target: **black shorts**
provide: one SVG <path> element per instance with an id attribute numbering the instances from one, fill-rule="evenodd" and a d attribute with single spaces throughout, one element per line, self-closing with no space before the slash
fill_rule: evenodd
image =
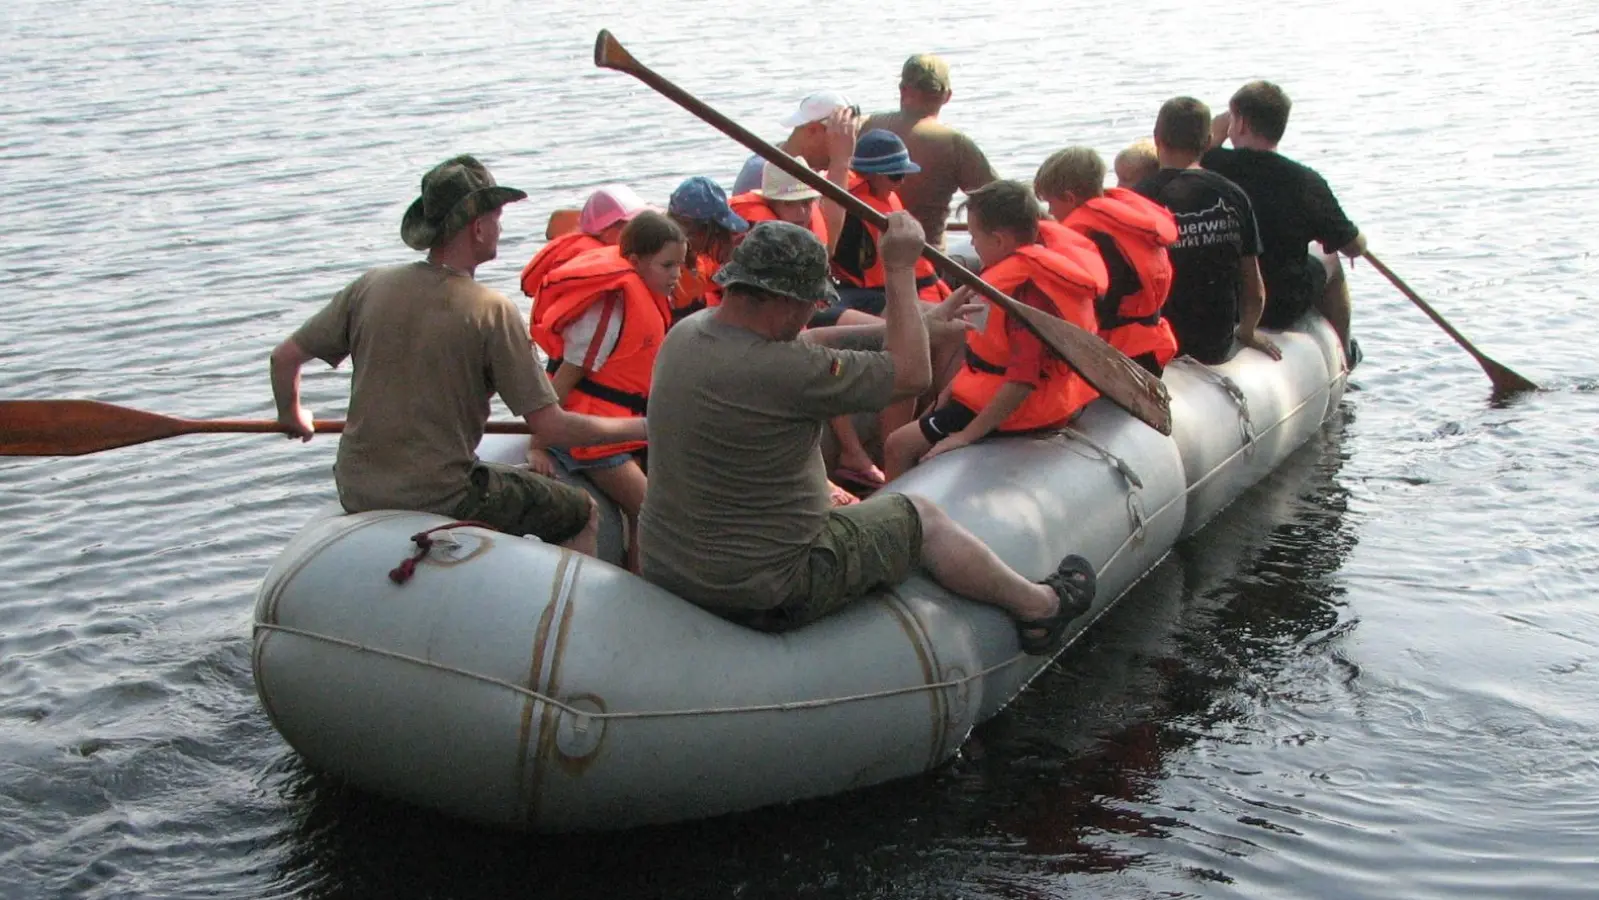
<path id="1" fill-rule="evenodd" d="M 1320 255 L 1307 253 L 1298 272 L 1290 271 L 1269 280 L 1266 304 L 1260 322 L 1261 326 L 1276 329 L 1289 328 L 1314 306 L 1325 291 L 1327 280 L 1326 268 Z"/>
<path id="2" fill-rule="evenodd" d="M 925 439 L 931 444 L 935 444 L 969 426 L 976 419 L 976 412 L 957 402 L 951 400 L 944 406 L 938 408 L 922 417 L 918 424 Z"/>

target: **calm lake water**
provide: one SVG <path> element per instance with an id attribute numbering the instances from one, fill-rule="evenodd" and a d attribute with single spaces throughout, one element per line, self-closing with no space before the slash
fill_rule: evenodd
<path id="1" fill-rule="evenodd" d="M 593 184 L 620 179 L 659 201 L 689 173 L 731 180 L 745 152 L 629 78 L 590 65 L 594 32 L 609 26 L 640 59 L 769 138 L 803 93 L 838 87 L 870 109 L 893 105 L 899 62 L 912 51 L 944 53 L 956 80 L 946 118 L 975 136 L 1004 175 L 1029 177 L 1048 151 L 1083 142 L 1109 154 L 1146 133 L 1162 100 L 1186 92 L 1219 106 L 1242 81 L 1268 76 L 1296 101 L 1285 151 L 1320 168 L 1381 256 L 1487 352 L 1551 389 L 1496 407 L 1478 367 L 1367 266 L 1352 272 L 1366 361 L 1326 434 L 1154 572 L 1093 634 L 939 772 L 860 793 L 702 823 L 601 836 L 546 838 L 488 832 L 354 793 L 308 770 L 272 730 L 253 693 L 248 659 L 252 591 L 271 559 L 331 489 L 332 439 L 304 446 L 264 436 L 189 437 L 81 458 L 0 461 L 0 897 L 114 897 L 1593 897 L 1599 889 L 1599 497 L 1599 366 L 1592 357 L 1599 199 L 1592 172 L 1599 135 L 1599 8 L 1587 0 L 1104 5 L 1079 2 L 812 3 L 782 19 L 760 4 L 285 0 L 276 4 L 9 0 L 0 6 L 0 191 L 8 219 L 0 245 L 0 398 L 90 398 L 191 417 L 270 416 L 266 352 L 361 268 L 410 258 L 397 227 L 424 169 L 453 152 L 474 152 L 533 199 L 508 209 L 502 257 L 479 274 L 509 294 L 553 207 L 576 204 Z M 342 415 L 349 374 L 310 367 L 309 404 L 327 418 Z"/>

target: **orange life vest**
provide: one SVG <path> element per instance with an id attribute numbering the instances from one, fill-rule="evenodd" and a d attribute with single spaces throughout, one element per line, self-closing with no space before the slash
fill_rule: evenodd
<path id="1" fill-rule="evenodd" d="M 547 243 L 535 254 L 522 270 L 520 285 L 525 295 L 536 299 L 544 280 L 556 269 L 571 261 L 584 252 L 606 246 L 601 240 L 591 235 L 579 231 L 560 235 Z"/>
<path id="2" fill-rule="evenodd" d="M 1030 282 L 1052 301 L 1057 315 L 1093 333 L 1097 328 L 1093 309 L 1098 290 L 1094 274 L 1062 255 L 1036 244 L 1019 248 L 1014 254 L 981 272 L 984 280 L 1011 296 L 1024 284 Z M 1006 370 L 1012 355 L 1005 311 L 992 305 L 982 331 L 968 333 L 965 363 L 951 384 L 951 398 L 979 414 L 1006 382 Z M 999 425 L 998 432 L 1026 431 L 1059 425 L 1099 395 L 1096 390 L 1061 361 L 1051 358 L 1047 364 L 1045 381 L 1030 393 L 1022 405 Z"/>
<path id="3" fill-rule="evenodd" d="M 645 415 L 654 360 L 666 332 L 671 313 L 666 298 L 649 290 L 631 263 L 622 254 L 619 247 L 605 247 L 587 252 L 551 273 L 540 290 L 534 309 L 533 337 L 551 360 L 551 369 L 558 369 L 565 349 L 560 333 L 598 300 L 620 289 L 622 295 L 620 331 L 614 349 L 596 370 L 585 365 L 586 374 L 569 392 L 562 406 L 570 412 L 621 418 Z M 569 449 L 575 459 L 588 460 L 645 447 L 642 441 Z M 591 350 L 599 347 L 608 328 L 611 308 L 607 308 L 595 333 Z"/>
<path id="4" fill-rule="evenodd" d="M 843 284 L 858 287 L 880 289 L 885 285 L 884 268 L 877 250 L 880 233 L 878 229 L 852 215 L 846 215 L 841 235 L 832 260 L 832 271 L 835 278 Z M 930 261 L 919 257 L 915 267 L 916 283 L 920 299 L 931 302 L 940 302 L 952 292 L 939 278 Z M 905 209 L 896 192 L 883 199 L 873 196 L 864 177 L 852 171 L 849 177 L 849 192 L 885 216 Z"/>
<path id="5" fill-rule="evenodd" d="M 1097 246 L 1085 234 L 1053 220 L 1042 220 L 1038 227 L 1039 235 L 1037 243 L 1068 258 L 1079 265 L 1094 278 L 1098 295 L 1103 295 L 1109 286 L 1109 277 L 1105 262 Z"/>
<path id="6" fill-rule="evenodd" d="M 707 308 L 719 306 L 723 289 L 713 281 L 713 276 L 721 267 L 704 254 L 696 254 L 693 265 L 685 265 L 681 268 L 678 281 L 669 299 L 670 324 L 675 324 L 688 316 Z"/>
<path id="7" fill-rule="evenodd" d="M 747 221 L 753 227 L 757 222 L 777 220 L 777 217 L 765 198 L 756 192 L 752 191 L 733 196 L 728 202 L 732 210 Z M 812 205 L 808 229 L 826 246 L 828 238 L 825 220 L 820 201 Z"/>
<path id="8" fill-rule="evenodd" d="M 1107 296 L 1098 311 L 1102 338 L 1131 358 L 1151 353 L 1161 368 L 1178 352 L 1175 334 L 1160 314 L 1174 277 L 1167 249 L 1179 235 L 1173 214 L 1163 206 L 1125 188 L 1109 188 L 1104 195 L 1080 205 L 1066 217 L 1064 224 L 1090 237 L 1097 233 L 1106 235 L 1137 277 L 1138 289 L 1121 297 Z"/>

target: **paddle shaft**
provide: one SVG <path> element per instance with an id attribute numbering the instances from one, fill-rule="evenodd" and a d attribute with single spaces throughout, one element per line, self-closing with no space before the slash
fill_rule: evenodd
<path id="1" fill-rule="evenodd" d="M 1017 320 L 1104 395 L 1163 434 L 1170 434 L 1169 396 L 1161 382 L 1091 334 L 1067 321 L 1015 301 L 939 250 L 923 242 L 922 254 L 953 280 L 973 290 Z M 855 196 L 741 126 L 634 59 L 608 31 L 601 30 L 596 40 L 595 64 L 632 75 L 683 108 L 809 186 L 881 232 L 887 228 L 887 218 Z"/>
<path id="2" fill-rule="evenodd" d="M 29 400 L 0 402 L 0 456 L 75 456 L 188 434 L 211 433 L 289 433 L 285 427 L 275 420 L 241 419 L 200 420 L 171 417 L 96 401 L 78 400 Z M 523 434 L 529 430 L 523 421 L 487 422 L 485 432 Z M 346 426 L 344 420 L 321 420 L 314 422 L 316 433 L 341 433 Z"/>
<path id="3" fill-rule="evenodd" d="M 1483 354 L 1376 256 L 1368 250 L 1363 253 L 1364 258 L 1454 340 L 1476 360 L 1490 378 L 1497 392 L 1506 393 L 1541 390 L 1537 384 Z"/>

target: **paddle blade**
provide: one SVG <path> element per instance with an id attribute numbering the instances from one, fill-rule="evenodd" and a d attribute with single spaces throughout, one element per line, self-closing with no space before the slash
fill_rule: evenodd
<path id="1" fill-rule="evenodd" d="M 1491 380 L 1494 396 L 1505 397 L 1519 393 L 1541 391 L 1540 386 L 1501 364 L 1486 358 L 1480 358 L 1479 362 Z"/>
<path id="2" fill-rule="evenodd" d="M 628 51 L 605 28 L 598 32 L 595 45 L 594 56 L 596 66 L 623 71 L 633 71 L 636 67 L 636 61 Z"/>
<path id="3" fill-rule="evenodd" d="M 75 400 L 45 400 L 41 401 L 0 401 L 0 456 L 76 456 L 151 441 L 186 433 L 185 423 L 181 420 L 95 401 Z"/>
<path id="4" fill-rule="evenodd" d="M 1006 313 L 1023 317 L 1029 329 L 1058 356 L 1108 399 L 1160 433 L 1169 436 L 1172 430 L 1169 392 L 1163 382 L 1097 336 L 1067 321 L 1029 306 L 1012 301 Z"/>

